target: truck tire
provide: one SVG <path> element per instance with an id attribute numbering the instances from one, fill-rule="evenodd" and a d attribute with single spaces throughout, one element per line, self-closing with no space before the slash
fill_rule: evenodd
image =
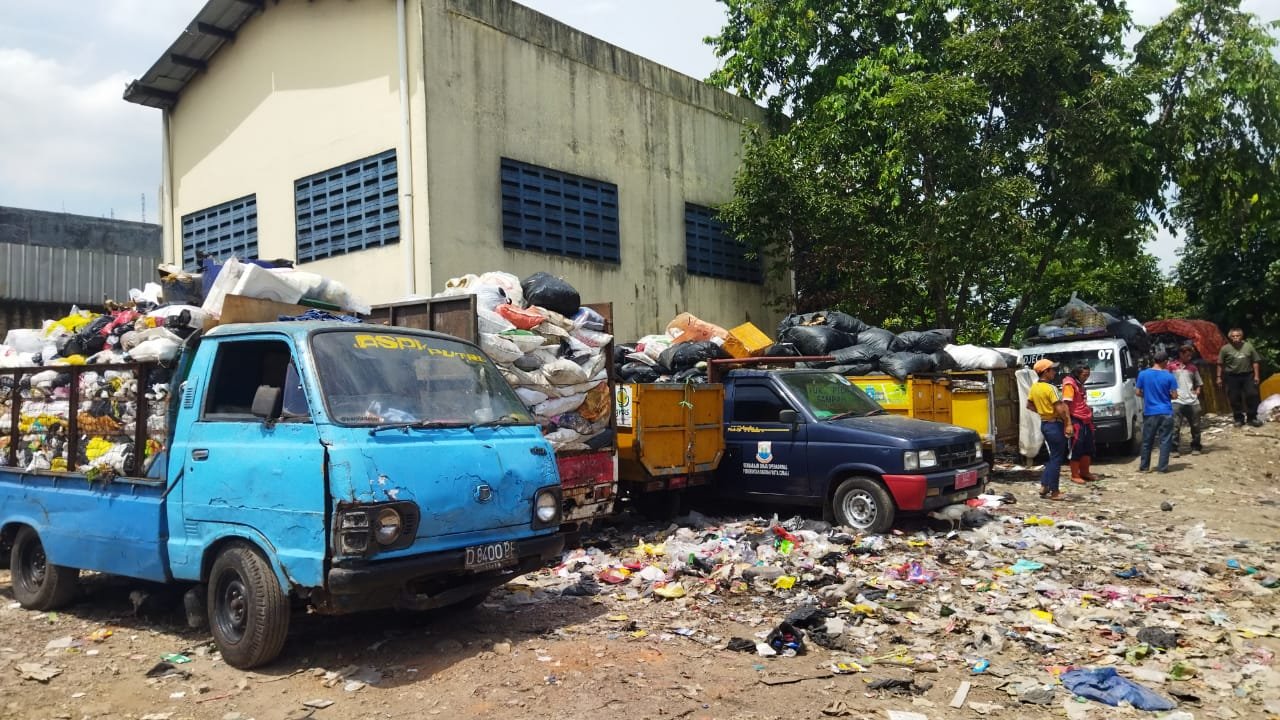
<path id="1" fill-rule="evenodd" d="M 890 494 L 879 482 L 867 477 L 850 477 L 841 482 L 833 497 L 833 513 L 837 524 L 863 531 L 876 534 L 887 532 L 892 526 L 897 511 Z"/>
<path id="2" fill-rule="evenodd" d="M 30 527 L 24 526 L 18 530 L 14 539 L 10 556 L 11 584 L 15 599 L 26 609 L 43 611 L 56 609 L 68 605 L 75 596 L 79 571 L 78 569 L 48 563 L 43 546 L 36 531 Z"/>
<path id="3" fill-rule="evenodd" d="M 278 656 L 286 639 L 291 613 L 289 598 L 283 591 L 269 563 L 257 549 L 243 543 L 234 543 L 224 548 L 215 559 L 209 576 L 207 605 L 211 632 L 224 659 L 229 665 L 241 669 L 249 669 L 269 662 Z"/>

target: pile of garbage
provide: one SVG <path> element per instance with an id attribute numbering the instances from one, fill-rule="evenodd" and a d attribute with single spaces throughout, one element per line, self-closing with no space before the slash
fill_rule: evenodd
<path id="1" fill-rule="evenodd" d="M 1025 332 L 1025 340 L 1030 343 L 1109 337 L 1121 338 L 1137 356 L 1144 356 L 1151 351 L 1151 340 L 1144 325 L 1138 320 L 1116 308 L 1099 309 L 1083 301 L 1073 292 L 1070 300 L 1056 311 L 1052 319 L 1030 328 Z"/>
<path id="2" fill-rule="evenodd" d="M 204 273 L 185 273 L 173 265 L 159 265 L 159 281 L 130 291 L 127 302 L 108 301 L 102 314 L 74 307 L 64 317 L 46 320 L 41 328 L 11 329 L 0 344 L 0 371 L 7 368 L 46 368 L 21 374 L 0 372 L 0 465 L 7 465 L 13 439 L 12 410 L 15 400 L 19 405 L 16 465 L 27 470 L 80 471 L 94 478 L 126 475 L 148 476 L 167 439 L 167 401 L 172 363 L 188 339 L 219 321 L 226 296 L 233 295 L 367 313 L 370 309 L 338 282 L 266 261 L 241 262 L 233 256 L 222 265 L 206 259 Z M 145 448 L 137 449 L 137 423 L 145 423 Z M 117 367 L 137 363 L 157 364 L 145 369 Z M 76 406 L 71 408 L 74 383 Z"/>
<path id="3" fill-rule="evenodd" d="M 565 596 L 591 597 L 609 609 L 602 622 L 636 638 L 694 642 L 774 659 L 809 654 L 836 675 L 912 671 L 916 683 L 945 668 L 957 669 L 981 684 L 1009 694 L 1012 704 L 1071 704 L 1072 694 L 1107 704 L 1157 711 L 1210 700 L 1211 695 L 1236 703 L 1243 698 L 1280 708 L 1280 680 L 1266 638 L 1280 636 L 1280 622 L 1260 610 L 1280 588 L 1273 545 L 1234 542 L 1213 536 L 1203 526 L 1138 529 L 1116 518 L 1075 519 L 1019 513 L 1014 496 L 985 495 L 938 517 L 960 527 L 865 537 L 817 520 L 762 518 L 716 520 L 694 513 L 665 528 L 640 527 L 633 533 L 601 537 L 565 555 L 561 565 L 512 584 L 505 605 L 522 605 Z M 668 610 L 642 616 L 663 619 L 644 624 L 631 619 L 652 603 L 671 603 Z"/>
<path id="4" fill-rule="evenodd" d="M 612 447 L 613 435 L 610 424 L 613 401 L 608 383 L 607 348 L 614 338 L 607 331 L 605 317 L 581 304 L 579 292 L 564 280 L 540 271 L 522 280 L 509 273 L 493 271 L 478 275 L 470 274 L 449 280 L 436 298 L 468 294 L 476 296 L 481 348 L 494 362 L 539 423 L 547 440 L 558 453 Z"/>
<path id="5" fill-rule="evenodd" d="M 676 382 L 706 382 L 708 361 L 726 358 L 831 356 L 834 360 L 800 365 L 831 370 L 850 377 L 883 373 L 901 381 L 914 374 L 960 370 L 993 370 L 1019 366 L 1017 350 L 955 344 L 954 330 L 940 329 L 897 333 L 869 325 L 845 313 L 831 310 L 788 315 L 779 325 L 776 343 L 749 322 L 729 330 L 685 312 L 668 323 L 665 333 L 646 336 L 634 343 L 616 346 L 614 360 L 621 383 Z"/>

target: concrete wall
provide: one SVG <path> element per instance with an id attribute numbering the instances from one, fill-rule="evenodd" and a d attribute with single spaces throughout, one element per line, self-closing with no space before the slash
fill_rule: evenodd
<path id="1" fill-rule="evenodd" d="M 265 258 L 295 258 L 294 180 L 398 146 L 401 138 L 395 0 L 283 0 L 266 4 L 264 11 L 241 29 L 234 42 L 210 61 L 208 71 L 189 84 L 169 118 L 171 142 L 173 229 L 166 231 L 166 242 L 173 257 L 181 257 L 181 217 L 185 214 L 252 193 L 257 195 L 259 256 Z M 402 248 L 395 244 L 298 266 L 340 280 L 369 302 L 387 301 L 404 294 Z"/>
<path id="2" fill-rule="evenodd" d="M 0 243 L 98 251 L 115 254 L 153 257 L 160 258 L 162 247 L 160 225 L 54 212 L 0 206 Z"/>
<path id="3" fill-rule="evenodd" d="M 434 290 L 456 275 L 499 268 L 524 276 L 541 269 L 564 277 L 577 287 L 585 301 L 613 301 L 617 336 L 626 340 L 661 330 L 672 316 L 686 310 L 727 327 L 750 320 L 767 329 L 776 326 L 778 313 L 765 308 L 765 287 L 693 276 L 685 273 L 684 202 L 713 206 L 732 198 L 732 178 L 740 164 L 742 121 L 762 117 L 752 104 L 610 45 L 507 0 L 424 0 L 427 149 L 431 254 L 427 271 Z M 499 162 L 503 156 L 619 185 L 621 264 L 585 261 L 503 248 L 501 229 Z"/>

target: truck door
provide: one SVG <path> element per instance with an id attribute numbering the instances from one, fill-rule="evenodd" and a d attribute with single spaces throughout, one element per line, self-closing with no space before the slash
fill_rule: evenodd
<path id="1" fill-rule="evenodd" d="M 311 587 L 322 585 L 326 537 L 326 489 L 324 453 L 310 409 L 313 403 L 299 379 L 291 344 L 282 337 L 263 335 L 219 341 L 212 353 L 193 367 L 183 391 L 170 467 L 183 474 L 179 498 L 169 498 L 181 504 L 181 513 L 170 512 L 170 552 L 175 576 L 185 579 L 198 577 L 202 551 L 211 540 L 230 534 L 264 538 L 269 545 L 263 552 L 274 553 L 293 581 Z M 283 389 L 276 420 L 266 421 L 252 414 L 253 399 L 260 385 Z"/>
<path id="2" fill-rule="evenodd" d="M 779 421 L 780 411 L 796 409 L 766 383 L 747 383 L 732 384 L 725 430 L 725 457 L 720 466 L 721 490 L 736 495 L 775 495 L 801 498 L 810 496 L 805 423 L 801 422 L 794 425 Z"/>

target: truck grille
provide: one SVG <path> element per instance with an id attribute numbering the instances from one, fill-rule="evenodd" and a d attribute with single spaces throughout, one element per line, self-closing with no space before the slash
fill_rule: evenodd
<path id="1" fill-rule="evenodd" d="M 935 449 L 939 469 L 947 469 L 963 467 L 973 463 L 975 459 L 974 446 L 971 442 L 967 444 L 956 444 L 939 447 Z"/>

